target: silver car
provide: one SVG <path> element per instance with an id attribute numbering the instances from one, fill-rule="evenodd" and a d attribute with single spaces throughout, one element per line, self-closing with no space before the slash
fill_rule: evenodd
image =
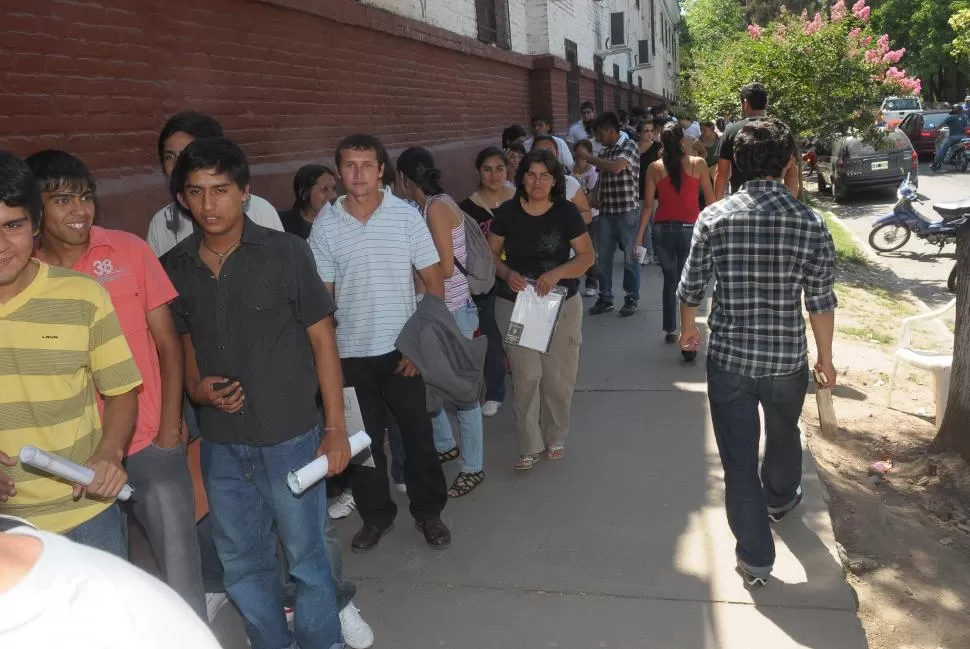
<path id="1" fill-rule="evenodd" d="M 860 190 L 887 187 L 896 187 L 909 174 L 913 183 L 918 184 L 918 157 L 910 140 L 900 129 L 885 134 L 885 140 L 875 144 L 864 141 L 853 135 L 846 135 L 820 139 L 816 148 L 818 163 L 817 183 L 820 192 L 830 191 L 838 202 L 851 193 Z"/>

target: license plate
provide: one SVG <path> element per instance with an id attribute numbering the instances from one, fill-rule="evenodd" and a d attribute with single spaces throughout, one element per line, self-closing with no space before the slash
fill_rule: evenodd
<path id="1" fill-rule="evenodd" d="M 871 163 L 871 168 L 873 171 L 888 170 L 889 166 L 889 161 L 883 161 L 881 162 L 875 162 Z"/>

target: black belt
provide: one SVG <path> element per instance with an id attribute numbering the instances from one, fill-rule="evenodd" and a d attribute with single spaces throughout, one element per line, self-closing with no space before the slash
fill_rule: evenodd
<path id="1" fill-rule="evenodd" d="M 653 227 L 672 227 L 689 228 L 694 229 L 694 223 L 687 223 L 679 221 L 663 221 L 661 222 L 655 222 Z"/>

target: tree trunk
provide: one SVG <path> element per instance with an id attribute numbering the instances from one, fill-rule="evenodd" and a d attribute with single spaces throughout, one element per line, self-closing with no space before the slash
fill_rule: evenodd
<path id="1" fill-rule="evenodd" d="M 933 444 L 934 450 L 946 451 L 958 454 L 970 463 L 970 226 L 964 226 L 958 234 L 957 251 L 957 299 L 954 349 L 950 388 L 946 411 L 941 425 Z"/>

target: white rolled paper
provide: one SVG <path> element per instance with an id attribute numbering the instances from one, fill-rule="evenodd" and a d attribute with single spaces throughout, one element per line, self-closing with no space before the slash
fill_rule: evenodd
<path id="1" fill-rule="evenodd" d="M 31 466 L 59 477 L 70 482 L 89 487 L 95 476 L 95 471 L 89 468 L 39 449 L 30 445 L 22 447 L 19 456 L 20 460 L 23 464 Z M 116 498 L 122 501 L 129 500 L 134 490 L 130 485 L 126 484 Z"/>
<path id="2" fill-rule="evenodd" d="M 326 456 L 321 456 L 298 470 L 289 472 L 287 476 L 287 483 L 293 495 L 299 495 L 325 477 L 329 468 Z M 351 458 L 371 446 L 371 439 L 365 431 L 360 431 L 349 437 L 348 441 L 350 446 Z"/>

